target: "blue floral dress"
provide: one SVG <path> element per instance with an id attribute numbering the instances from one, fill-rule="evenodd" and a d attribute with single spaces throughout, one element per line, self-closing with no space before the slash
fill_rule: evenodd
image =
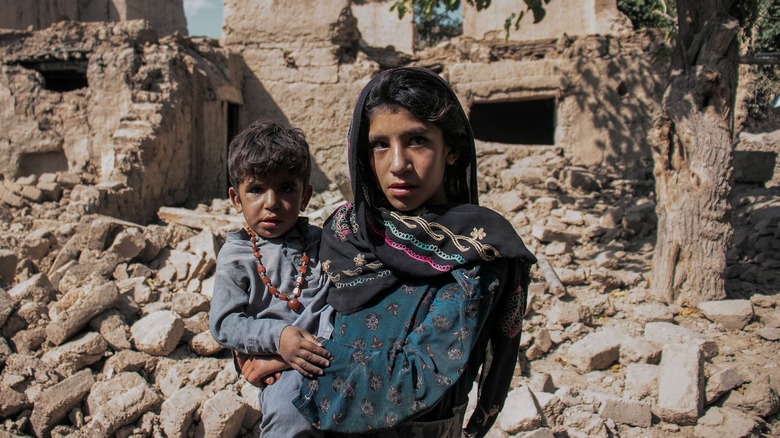
<path id="1" fill-rule="evenodd" d="M 397 428 L 393 435 L 404 436 L 412 430 L 425 430 L 426 417 L 436 419 L 452 417 L 463 411 L 472 384 L 485 357 L 485 347 L 495 324 L 506 324 L 517 319 L 509 316 L 488 321 L 507 275 L 505 261 L 499 260 L 489 263 L 479 264 L 469 269 L 460 269 L 421 284 L 405 284 L 364 309 L 350 314 L 338 314 L 334 326 L 334 340 L 323 340 L 323 345 L 333 356 L 330 367 L 318 379 L 305 381 L 301 395 L 294 403 L 306 417 L 322 429 L 347 433 L 386 429 L 411 421 L 405 431 Z M 493 359 L 505 362 L 513 369 L 517 356 Z M 517 305 L 525 297 L 518 294 L 513 309 L 520 309 Z M 456 436 L 460 436 L 461 418 L 457 425 Z M 520 331 L 518 327 L 503 327 L 514 332 Z M 430 427 L 441 427 L 440 422 L 434 422 Z M 427 438 L 443 436 L 427 434 Z"/>

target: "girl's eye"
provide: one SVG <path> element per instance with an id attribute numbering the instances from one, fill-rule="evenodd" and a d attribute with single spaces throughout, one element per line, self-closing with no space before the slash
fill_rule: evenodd
<path id="1" fill-rule="evenodd" d="M 410 144 L 415 145 L 422 145 L 426 143 L 426 139 L 425 137 L 417 136 L 418 137 L 414 137 L 410 140 Z"/>
<path id="2" fill-rule="evenodd" d="M 386 143 L 378 141 L 376 141 L 372 143 L 371 142 L 370 147 L 372 149 L 385 149 L 388 147 Z"/>

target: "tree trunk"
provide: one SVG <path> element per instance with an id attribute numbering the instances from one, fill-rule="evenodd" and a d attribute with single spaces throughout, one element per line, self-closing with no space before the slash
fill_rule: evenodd
<path id="1" fill-rule="evenodd" d="M 729 218 L 733 163 L 733 111 L 738 69 L 738 20 L 728 14 L 736 0 L 678 0 L 678 38 L 673 56 L 670 79 L 649 140 L 653 149 L 657 201 L 658 231 L 653 261 L 652 282 L 655 296 L 669 303 L 695 305 L 703 301 L 726 298 L 725 284 L 726 252 L 731 240 L 732 231 Z"/>

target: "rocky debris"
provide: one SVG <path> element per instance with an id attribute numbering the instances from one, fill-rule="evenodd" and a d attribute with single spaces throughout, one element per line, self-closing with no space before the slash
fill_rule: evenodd
<path id="1" fill-rule="evenodd" d="M 522 351 L 512 390 L 491 436 L 604 436 L 699 436 L 776 434 L 780 369 L 776 365 L 777 345 L 771 331 L 780 329 L 780 297 L 767 287 L 775 252 L 747 253 L 735 247 L 728 279 L 734 301 L 705 303 L 693 308 L 663 304 L 651 295 L 648 280 L 654 228 L 652 197 L 647 182 L 608 178 L 578 169 L 568 169 L 558 153 L 547 151 L 535 156 L 514 157 L 511 151 L 479 171 L 501 176 L 521 159 L 526 167 L 546 169 L 531 183 L 482 195 L 482 202 L 508 216 L 530 248 L 547 264 L 534 269 L 521 342 Z M 227 200 L 215 200 L 192 210 L 161 208 L 162 223 L 142 225 L 92 213 L 77 204 L 93 199 L 74 195 L 91 191 L 87 177 L 58 177 L 46 179 L 60 186 L 58 201 L 33 202 L 24 197 L 23 207 L 0 204 L 0 255 L 0 274 L 11 277 L 0 290 L 0 413 L 5 433 L 62 436 L 81 434 L 129 436 L 254 436 L 260 416 L 257 390 L 236 373 L 229 353 L 212 339 L 208 330 L 208 311 L 213 288 L 214 262 L 227 230 L 238 228 L 239 218 Z M 751 203 L 738 203 L 733 214 L 738 225 L 763 236 L 778 225 L 750 207 Z M 310 208 L 317 224 L 341 199 L 336 191 L 315 195 Z M 768 197 L 751 192 L 750 198 L 773 206 Z M 768 254 L 755 264 L 757 254 Z"/>

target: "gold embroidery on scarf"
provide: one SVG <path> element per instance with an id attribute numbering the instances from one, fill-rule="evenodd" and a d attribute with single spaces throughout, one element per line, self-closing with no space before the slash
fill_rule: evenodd
<path id="1" fill-rule="evenodd" d="M 473 236 L 477 232 L 477 238 L 484 238 L 485 234 L 483 229 L 472 231 L 472 237 L 455 234 L 446 227 L 436 222 L 430 222 L 418 216 L 406 216 L 402 215 L 397 212 L 384 209 L 380 209 L 384 212 L 388 213 L 395 219 L 409 228 L 414 230 L 418 226 L 422 228 L 430 237 L 436 241 L 441 241 L 448 237 L 460 252 L 467 252 L 471 246 L 476 250 L 483 260 L 490 261 L 501 256 L 497 249 L 492 245 L 482 243 Z M 437 231 L 445 235 L 437 233 Z"/>

